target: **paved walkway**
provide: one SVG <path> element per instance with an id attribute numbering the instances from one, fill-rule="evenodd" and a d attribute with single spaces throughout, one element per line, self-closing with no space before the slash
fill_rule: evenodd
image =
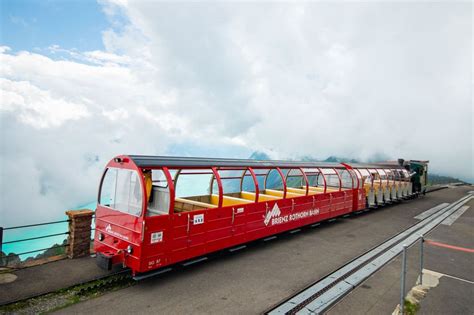
<path id="1" fill-rule="evenodd" d="M 97 267 L 93 258 L 89 257 L 75 259 L 65 259 L 14 271 L 13 274 L 17 276 L 16 280 L 12 282 L 0 284 L 0 305 L 1 305 L 51 292 L 85 282 L 94 280 L 109 273 Z"/>
<path id="2" fill-rule="evenodd" d="M 425 298 L 420 301 L 420 308 L 418 314 L 474 314 L 474 253 L 468 251 L 474 248 L 474 200 L 472 199 L 465 205 L 468 206 L 456 220 L 438 226 L 424 238 L 443 244 L 449 244 L 451 248 L 435 246 L 425 243 L 424 248 L 424 268 L 430 272 L 447 274 L 436 280 L 437 285 L 429 289 Z M 392 314 L 399 303 L 400 291 L 401 259 L 398 257 L 367 280 L 350 294 L 333 307 L 327 314 Z M 407 293 L 416 284 L 419 274 L 420 259 L 419 242 L 407 250 L 407 282 L 406 289 Z"/>

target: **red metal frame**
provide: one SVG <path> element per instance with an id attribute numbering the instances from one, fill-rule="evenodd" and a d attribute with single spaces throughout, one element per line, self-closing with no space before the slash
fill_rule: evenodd
<path id="1" fill-rule="evenodd" d="M 222 184 L 219 173 L 218 172 L 215 166 L 214 168 L 213 166 L 212 170 L 214 174 L 215 179 L 217 180 L 219 196 L 218 206 L 219 208 L 222 207 L 223 201 L 223 189 Z M 213 184 L 211 180 L 211 184 L 210 188 L 212 193 L 212 188 Z"/>
<path id="2" fill-rule="evenodd" d="M 302 174 L 303 177 L 305 181 L 306 187 L 306 191 L 305 195 L 308 196 L 309 194 L 309 183 L 306 175 L 302 168 L 300 168 L 302 167 L 298 168 Z"/>
<path id="3" fill-rule="evenodd" d="M 258 202 L 259 194 L 259 187 L 257 178 L 255 173 L 251 167 L 248 167 L 243 170 L 243 174 L 241 178 L 240 189 L 241 192 L 243 188 L 243 182 L 246 175 L 245 175 L 248 170 L 254 182 L 255 192 L 256 197 L 255 198 L 255 202 Z"/>
<path id="4" fill-rule="evenodd" d="M 169 192 L 170 196 L 170 202 L 168 214 L 169 213 L 171 214 L 174 213 L 175 193 L 174 182 L 172 178 L 168 168 L 167 167 L 163 167 L 162 169 L 164 173 L 168 183 Z"/>

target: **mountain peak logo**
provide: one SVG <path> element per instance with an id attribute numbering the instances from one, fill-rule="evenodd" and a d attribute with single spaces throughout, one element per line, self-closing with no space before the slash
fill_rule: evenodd
<path id="1" fill-rule="evenodd" d="M 264 223 L 267 227 L 269 223 L 270 223 L 271 219 L 275 218 L 281 215 L 281 212 L 277 204 L 278 203 L 275 203 L 271 211 L 267 212 L 265 216 L 264 217 Z"/>
<path id="2" fill-rule="evenodd" d="M 110 224 L 108 224 L 105 229 L 106 232 L 112 235 L 123 239 L 128 241 L 129 239 L 129 237 L 118 232 L 112 230 L 112 228 Z"/>
<path id="3" fill-rule="evenodd" d="M 320 213 L 319 208 L 307 210 L 296 212 L 292 212 L 288 214 L 284 215 L 281 214 L 281 211 L 276 202 L 271 211 L 267 212 L 265 216 L 263 216 L 265 226 L 272 226 L 289 223 L 288 222 L 300 220 L 319 215 Z"/>

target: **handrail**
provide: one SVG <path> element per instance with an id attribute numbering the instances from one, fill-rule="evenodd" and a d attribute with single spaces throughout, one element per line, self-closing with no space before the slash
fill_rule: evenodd
<path id="1" fill-rule="evenodd" d="M 1 258 L 7 258 L 8 256 L 7 252 L 3 252 L 3 245 L 12 244 L 31 241 L 53 237 L 65 235 L 69 235 L 70 233 L 69 231 L 38 236 L 18 239 L 8 240 L 10 241 L 4 241 L 4 231 L 21 229 L 25 228 L 29 228 L 41 226 L 58 224 L 65 223 L 69 223 L 71 222 L 70 218 L 65 220 L 53 221 L 15 226 L 5 227 L 0 227 L 0 252 L 4 253 L 0 257 Z M 37 249 L 24 252 L 16 253 L 18 252 L 12 252 L 16 257 L 37 252 L 45 251 L 49 249 L 52 249 L 60 247 L 65 247 L 70 244 L 62 244 L 60 245 L 56 244 L 52 244 L 52 247 L 46 248 Z M 95 214 L 91 217 L 95 218 Z M 94 228 L 90 229 L 94 231 Z"/>
<path id="2" fill-rule="evenodd" d="M 42 223 L 32 224 L 20 226 L 6 227 L 2 229 L 5 230 L 10 230 L 14 229 L 25 228 L 39 226 L 52 224 L 56 224 L 70 222 L 72 221 L 68 220 L 63 220 L 61 221 L 55 221 Z"/>
<path id="3" fill-rule="evenodd" d="M 28 238 L 16 240 L 11 241 L 3 242 L 3 246 L 5 244 L 9 244 L 16 243 L 20 242 L 33 240 L 45 238 L 56 236 L 64 235 L 68 235 L 70 234 L 69 230 L 68 232 L 53 234 L 36 237 L 30 238 Z"/>

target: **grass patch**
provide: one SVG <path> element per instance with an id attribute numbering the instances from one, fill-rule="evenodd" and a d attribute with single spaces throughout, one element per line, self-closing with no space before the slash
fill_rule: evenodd
<path id="1" fill-rule="evenodd" d="M 413 303 L 407 300 L 405 300 L 404 303 L 404 314 L 411 315 L 415 315 L 418 311 L 420 307 L 421 306 L 417 303 Z"/>
<path id="2" fill-rule="evenodd" d="M 18 314 L 46 314 L 70 306 L 79 302 L 105 294 L 105 293 L 131 286 L 135 283 L 129 275 L 115 275 L 102 279 L 96 280 L 83 284 L 60 290 L 37 297 L 2 306 L 0 308 L 0 314 L 9 314 L 13 313 Z"/>

